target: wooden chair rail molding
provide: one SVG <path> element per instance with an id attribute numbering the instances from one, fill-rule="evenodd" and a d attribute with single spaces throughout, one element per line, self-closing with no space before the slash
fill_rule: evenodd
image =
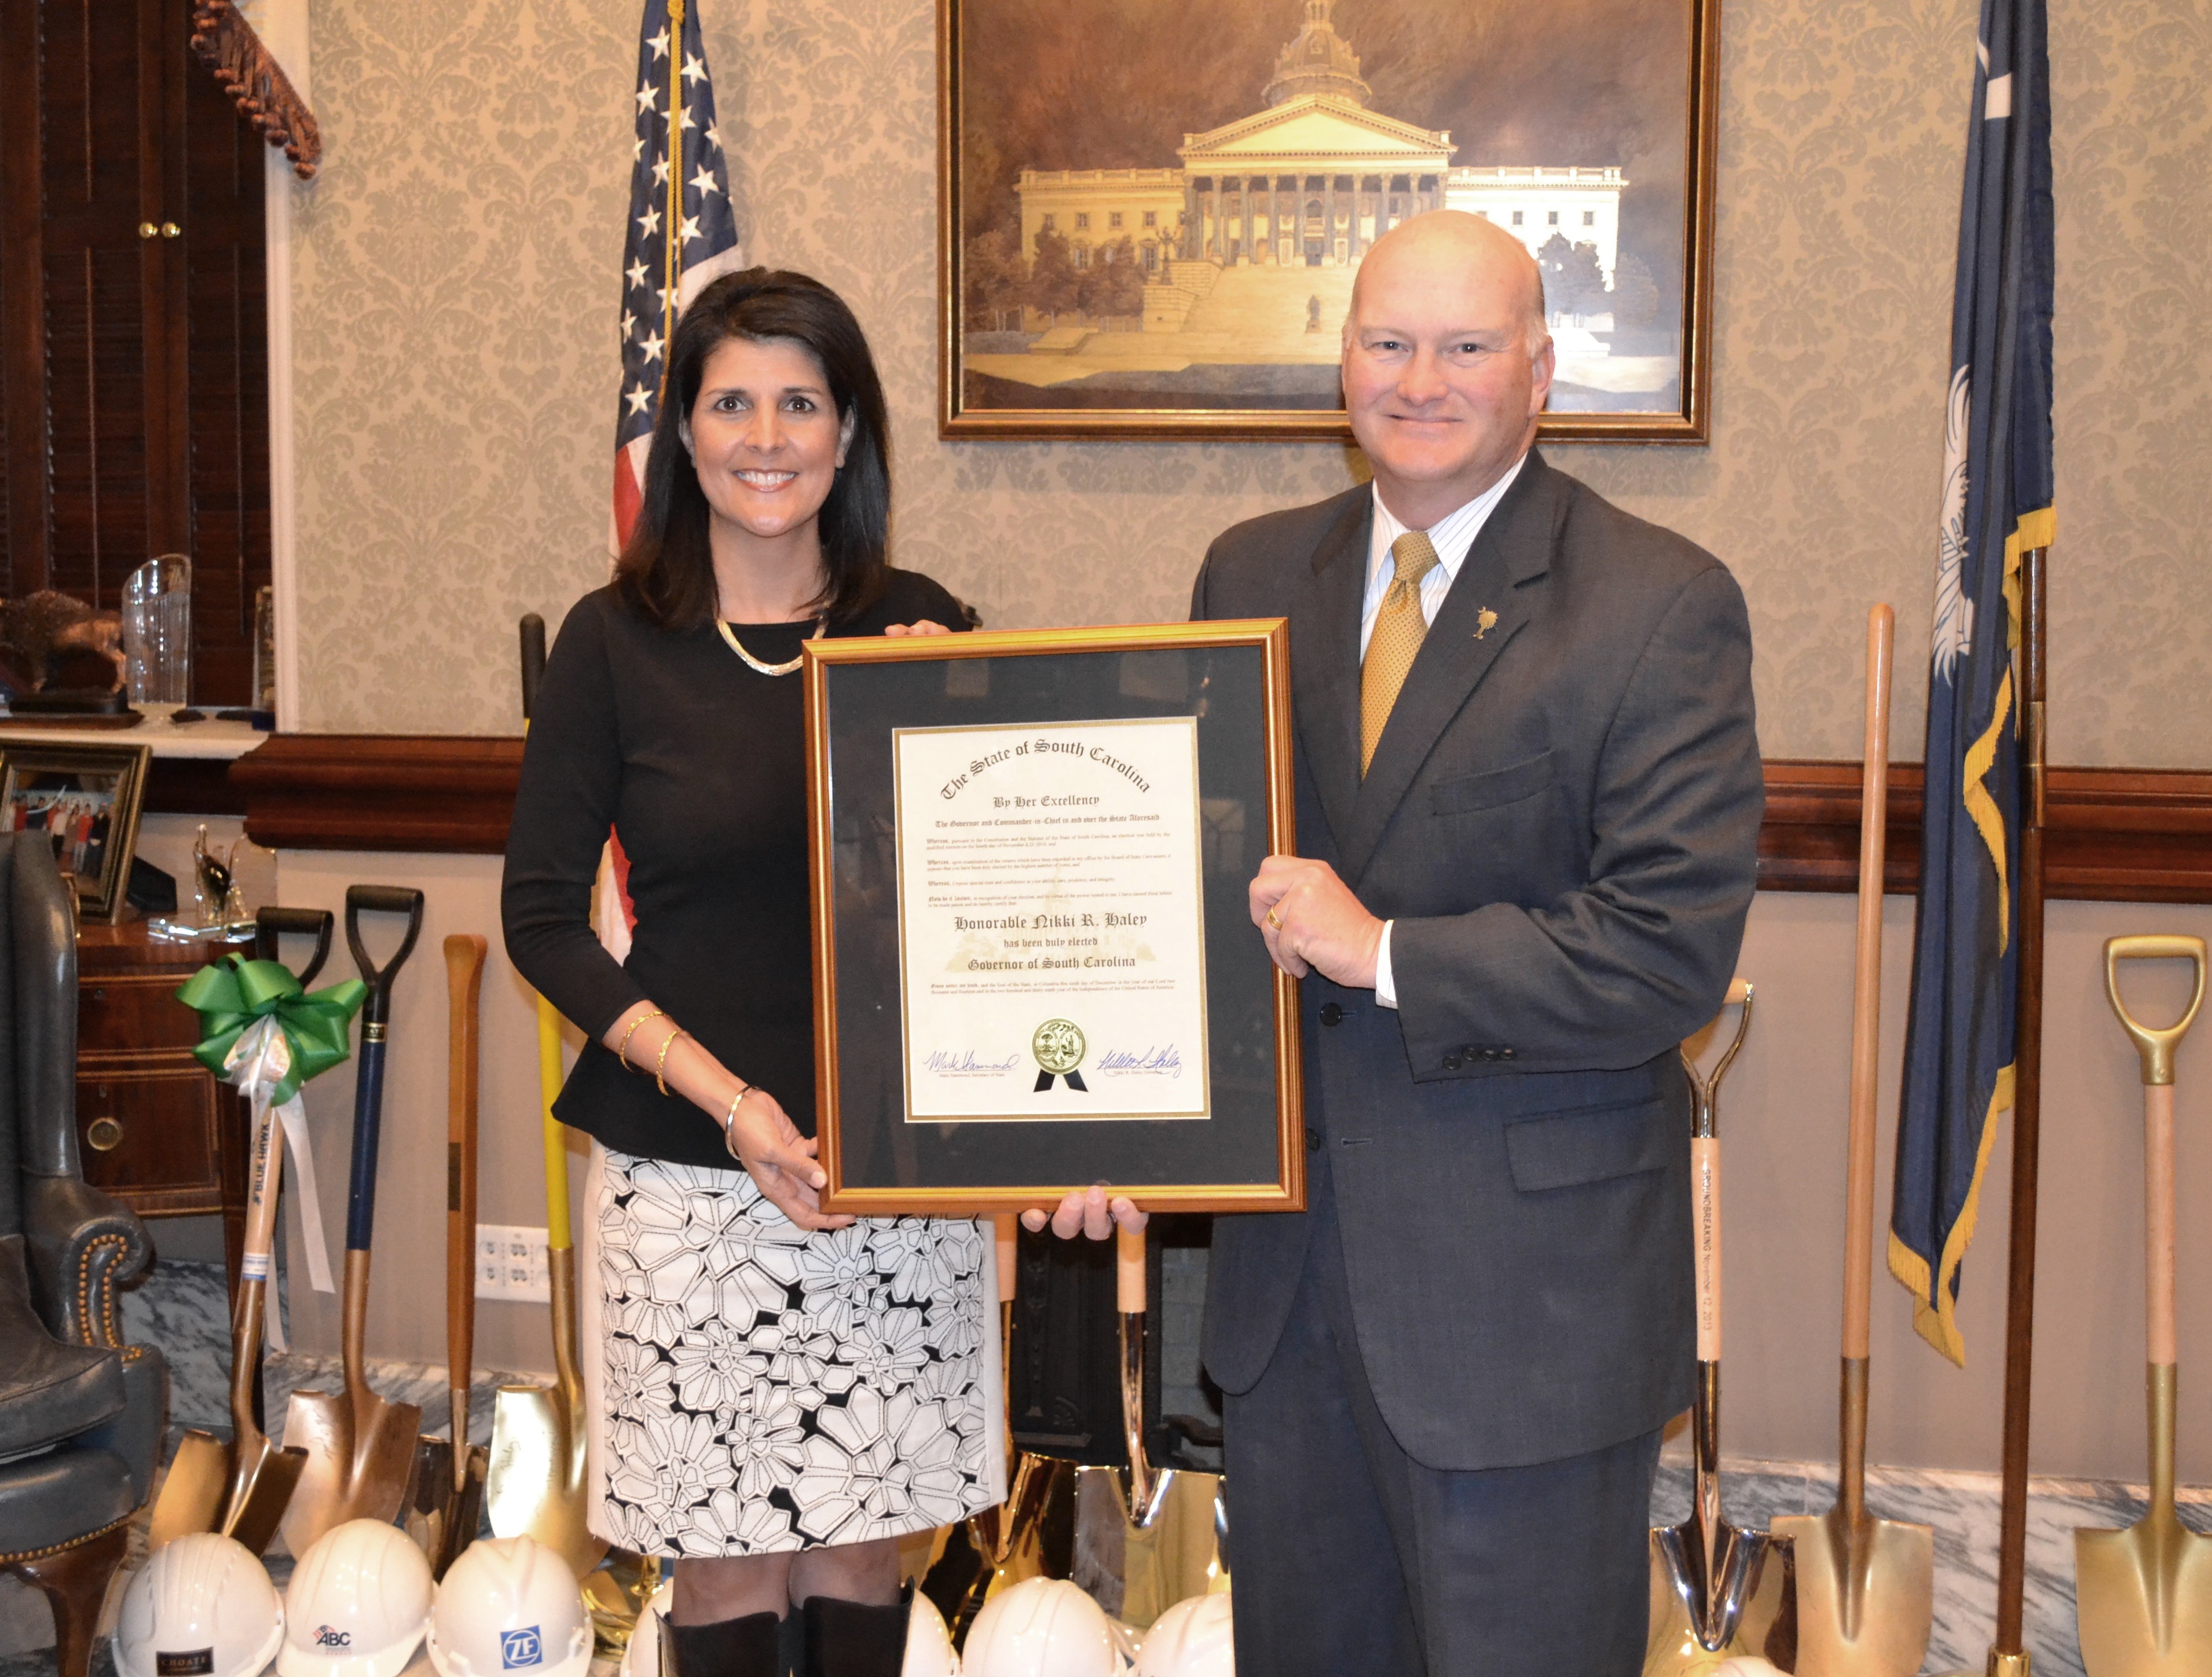
<path id="1" fill-rule="evenodd" d="M 498 854 L 503 850 L 522 754 L 520 738 L 276 734 L 230 767 L 228 794 L 255 842 L 272 848 Z M 2212 902 L 2212 772 L 2054 768 L 2047 799 L 2049 894 L 2060 899 L 2135 902 Z M 1759 887 L 1769 890 L 1844 892 L 1856 890 L 1861 773 L 1857 763 L 1770 758 L 1765 764 L 1766 808 L 1759 841 Z M 1887 889 L 1906 895 L 1917 889 L 1923 780 L 1920 764 L 1891 767 Z"/>

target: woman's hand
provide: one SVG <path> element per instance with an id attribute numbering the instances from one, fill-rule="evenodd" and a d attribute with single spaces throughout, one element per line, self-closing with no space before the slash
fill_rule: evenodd
<path id="1" fill-rule="evenodd" d="M 945 625 L 933 621 L 925 620 L 910 624 L 894 624 L 886 627 L 883 633 L 888 638 L 911 636 L 950 635 L 952 631 Z"/>
<path id="2" fill-rule="evenodd" d="M 761 1192 L 799 1228 L 810 1231 L 846 1227 L 855 1220 L 851 1215 L 825 1215 L 820 1209 L 819 1191 L 826 1183 L 826 1175 L 816 1162 L 817 1143 L 800 1134 L 773 1097 L 754 1086 L 739 1099 L 727 1131 L 730 1151 L 737 1156 Z"/>
<path id="3" fill-rule="evenodd" d="M 1148 1223 L 1149 1214 L 1137 1208 L 1127 1195 L 1109 1196 L 1108 1188 L 1103 1184 L 1067 1194 L 1056 1210 L 1048 1212 L 1042 1208 L 1032 1208 L 1021 1213 L 1022 1224 L 1033 1233 L 1043 1230 L 1048 1220 L 1054 1233 L 1061 1239 L 1073 1238 L 1079 1232 L 1097 1242 L 1111 1236 L 1116 1225 L 1133 1232 L 1141 1231 Z"/>

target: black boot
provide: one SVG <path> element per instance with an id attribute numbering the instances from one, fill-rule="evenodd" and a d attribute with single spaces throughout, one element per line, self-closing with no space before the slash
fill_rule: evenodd
<path id="1" fill-rule="evenodd" d="M 803 1605 L 805 1644 L 802 1677 L 899 1677 L 904 1661 L 911 1597 L 911 1585 L 893 1606 L 866 1605 L 826 1596 L 811 1596 Z"/>
<path id="2" fill-rule="evenodd" d="M 781 1677 L 783 1668 L 779 1659 L 780 1619 L 774 1613 L 764 1612 L 702 1625 L 680 1625 L 664 1618 L 661 1645 L 663 1677 Z"/>

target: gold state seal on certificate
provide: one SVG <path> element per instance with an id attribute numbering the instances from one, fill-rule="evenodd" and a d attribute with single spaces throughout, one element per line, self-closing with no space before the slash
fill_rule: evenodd
<path id="1" fill-rule="evenodd" d="M 1011 1118 L 1205 1118 L 1210 1116 L 1196 724 L 1189 716 L 1020 726 L 894 730 L 900 949 L 907 1117 L 915 1122 Z"/>

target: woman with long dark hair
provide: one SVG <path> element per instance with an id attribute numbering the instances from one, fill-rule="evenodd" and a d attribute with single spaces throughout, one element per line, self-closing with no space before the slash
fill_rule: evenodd
<path id="1" fill-rule="evenodd" d="M 593 1138 L 586 1209 L 597 1252 L 581 1291 L 595 1532 L 629 1550 L 677 1558 L 665 1652 L 676 1677 L 769 1677 L 804 1634 L 803 1672 L 832 1677 L 896 1677 L 905 1642 L 896 1538 L 966 1517 L 1000 1498 L 1004 1457 L 985 1346 L 988 1245 L 972 1220 L 826 1217 L 816 1157 L 800 647 L 805 638 L 963 628 L 958 603 L 933 580 L 888 567 L 889 477 L 884 397 L 861 329 L 837 295 L 805 276 L 752 269 L 709 284 L 677 325 L 637 521 L 611 585 L 583 598 L 563 623 L 537 700 L 507 854 L 502 916 L 516 966 L 587 1038 L 556 1112 Z M 618 963 L 590 929 L 591 885 L 611 826 L 628 859 L 634 942 Z"/>

